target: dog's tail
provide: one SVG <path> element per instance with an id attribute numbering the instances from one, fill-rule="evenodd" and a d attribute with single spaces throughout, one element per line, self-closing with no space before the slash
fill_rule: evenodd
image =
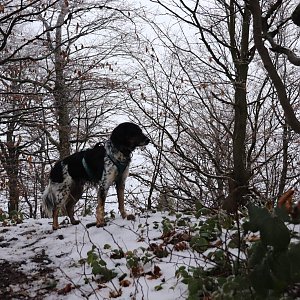
<path id="1" fill-rule="evenodd" d="M 42 199 L 42 208 L 44 212 L 48 217 L 52 217 L 53 213 L 53 210 L 55 206 L 56 201 L 56 197 L 54 192 L 53 189 L 51 182 L 49 182 L 49 183 L 43 194 Z"/>

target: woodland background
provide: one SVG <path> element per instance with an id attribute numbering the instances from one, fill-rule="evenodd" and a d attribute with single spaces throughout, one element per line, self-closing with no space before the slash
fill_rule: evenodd
<path id="1" fill-rule="evenodd" d="M 194 1 L 144 1 L 137 3 L 128 1 L 58 0 L 23 1 L 7 0 L 0 3 L 0 175 L 1 206 L 5 212 L 22 212 L 26 217 L 40 217 L 40 198 L 45 188 L 50 167 L 56 160 L 106 139 L 115 125 L 122 121 L 130 120 L 140 125 L 151 139 L 151 145 L 139 153 L 130 174 L 130 183 L 127 187 L 127 201 L 133 208 L 169 207 L 180 209 L 195 207 L 199 203 L 215 211 L 222 207 L 231 213 L 247 203 L 262 202 L 274 207 L 279 196 L 289 189 L 298 187 L 300 178 L 299 139 L 300 128 L 299 75 L 299 27 L 290 19 L 298 3 L 294 1 L 242 1 L 238 0 Z M 78 209 L 79 214 L 88 214 L 96 203 L 94 189 L 87 188 L 84 198 Z"/>
<path id="2" fill-rule="evenodd" d="M 112 0 L 5 0 L 0 2 L 0 250 L 0 295 L 4 299 L 23 297 L 42 299 L 48 296 L 52 299 L 76 299 L 95 299 L 125 297 L 133 299 L 174 299 L 173 292 L 179 300 L 185 295 L 190 299 L 299 299 L 300 293 L 299 193 L 300 169 L 299 143 L 300 123 L 299 47 L 300 3 L 287 0 L 217 0 L 213 1 L 181 0 L 116 1 Z M 110 211 L 108 227 L 86 229 L 84 224 L 91 221 L 97 197 L 95 188 L 87 187 L 76 211 L 82 221 L 79 226 L 68 226 L 57 232 L 49 231 L 50 226 L 40 210 L 41 196 L 47 184 L 50 169 L 57 160 L 106 139 L 117 124 L 128 120 L 139 124 L 152 141 L 145 149 L 135 151 L 126 188 L 126 205 L 136 213 L 136 222 L 119 219 Z M 112 188 L 108 202 L 116 202 L 115 192 Z M 160 209 L 163 213 L 153 213 L 153 209 Z"/>

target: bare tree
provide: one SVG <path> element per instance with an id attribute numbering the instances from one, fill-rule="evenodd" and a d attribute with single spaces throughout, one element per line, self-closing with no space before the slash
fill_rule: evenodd
<path id="1" fill-rule="evenodd" d="M 286 153 L 293 148 L 293 142 L 296 138 L 290 131 L 280 108 L 277 95 L 269 78 L 261 67 L 252 38 L 251 29 L 251 14 L 249 8 L 240 1 L 219 1 L 207 8 L 198 1 L 185 1 L 175 2 L 154 1 L 161 6 L 175 24 L 180 24 L 176 29 L 177 35 L 155 23 L 151 25 L 157 37 L 142 46 L 140 50 L 143 55 L 133 54 L 141 66 L 135 75 L 137 79 L 136 85 L 131 87 L 130 96 L 144 116 L 141 122 L 157 129 L 152 138 L 157 141 L 157 153 L 151 152 L 149 156 L 157 167 L 157 171 L 149 181 L 161 193 L 172 198 L 177 198 L 182 205 L 190 205 L 200 201 L 211 207 L 218 207 L 222 204 L 227 211 L 235 212 L 239 206 L 257 198 L 262 201 L 275 200 L 278 195 L 288 185 L 294 184 L 298 172 L 290 166 L 294 163 Z M 291 101 L 295 101 L 297 94 L 291 69 L 285 69 L 285 86 L 288 90 Z M 273 62 L 278 67 L 284 65 L 281 59 Z"/>
<path id="2" fill-rule="evenodd" d="M 300 66 L 300 59 L 296 56 L 294 52 L 289 49 L 282 46 L 275 42 L 274 38 L 279 32 L 281 27 L 286 23 L 290 16 L 286 19 L 282 20 L 277 23 L 275 31 L 270 29 L 276 21 L 278 22 L 277 16 L 281 6 L 288 6 L 283 9 L 289 9 L 289 5 L 284 5 L 285 1 L 279 0 L 272 4 L 266 9 L 266 13 L 262 13 L 260 5 L 260 1 L 257 0 L 253 1 L 245 1 L 251 10 L 253 18 L 253 33 L 255 45 L 266 69 L 276 89 L 280 103 L 284 111 L 288 123 L 295 132 L 300 133 L 300 123 L 292 106 L 288 98 L 283 80 L 281 79 L 279 74 L 264 43 L 264 38 L 270 43 L 272 51 L 285 54 L 291 63 Z"/>
<path id="3" fill-rule="evenodd" d="M 71 153 L 74 144 L 77 150 L 88 142 L 92 142 L 106 135 L 106 128 L 99 129 L 99 125 L 108 117 L 113 114 L 115 108 L 122 105 L 122 101 L 114 101 L 122 92 L 122 78 L 118 77 L 117 67 L 113 58 L 122 54 L 122 46 L 130 37 L 131 29 L 124 24 L 129 21 L 128 12 L 124 12 L 119 2 L 111 1 L 98 1 L 86 3 L 82 1 L 51 1 L 46 4 L 36 1 L 24 2 L 20 5 L 12 1 L 4 4 L 4 14 L 1 20 L 5 26 L 0 28 L 3 38 L 0 69 L 9 71 L 0 74 L 1 86 L 1 103 L 10 102 L 17 94 L 29 100 L 24 107 L 17 106 L 0 112 L 2 118 L 1 129 L 4 138 L 9 124 L 18 123 L 18 129 L 14 133 L 14 137 L 18 142 L 18 137 L 23 136 L 18 147 L 23 149 L 22 155 L 27 155 L 23 162 L 28 166 L 22 169 L 22 175 L 27 176 L 25 169 L 29 172 L 34 169 L 41 180 L 35 185 L 39 192 L 28 193 L 24 179 L 20 177 L 21 165 L 16 169 L 17 173 L 19 192 L 22 188 L 22 195 L 30 207 L 29 195 L 37 195 L 43 189 L 45 176 L 45 162 L 51 162 L 57 155 L 61 158 Z M 10 182 L 11 176 L 7 171 L 7 156 L 3 156 L 3 166 Z M 12 77 L 10 71 L 14 68 L 18 69 L 18 76 Z M 10 88 L 4 88 L 5 85 L 19 87 L 18 93 Z M 19 122 L 32 115 L 32 122 Z M 4 150 L 8 145 L 7 141 L 0 140 Z M 18 64 L 26 65 L 26 68 L 19 68 Z M 39 101 L 30 100 L 30 96 Z M 33 130 L 33 134 L 23 134 L 28 133 Z M 36 208 L 32 208 L 33 214 Z"/>

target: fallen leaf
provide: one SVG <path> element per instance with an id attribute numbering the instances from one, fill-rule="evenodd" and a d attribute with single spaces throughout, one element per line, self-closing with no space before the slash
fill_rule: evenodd
<path id="1" fill-rule="evenodd" d="M 285 206 L 285 207 L 289 213 L 292 213 L 293 208 L 292 201 L 293 196 L 294 192 L 294 190 L 290 189 L 281 196 L 278 201 L 278 206 L 279 208 Z"/>
<path id="2" fill-rule="evenodd" d="M 185 242 L 180 242 L 174 245 L 174 250 L 179 251 L 183 251 L 188 249 L 189 248 L 187 243 Z"/>
<path id="3" fill-rule="evenodd" d="M 120 289 L 117 291 L 110 291 L 109 293 L 109 297 L 112 298 L 117 298 L 121 296 L 122 294 L 122 290 Z"/>
<path id="4" fill-rule="evenodd" d="M 72 289 L 73 288 L 71 283 L 68 283 L 65 287 L 59 290 L 58 289 L 58 294 L 61 295 L 65 295 L 69 293 Z"/>
<path id="5" fill-rule="evenodd" d="M 125 280 L 120 281 L 120 286 L 125 287 L 129 287 L 131 284 L 132 283 L 128 280 L 123 279 Z"/>

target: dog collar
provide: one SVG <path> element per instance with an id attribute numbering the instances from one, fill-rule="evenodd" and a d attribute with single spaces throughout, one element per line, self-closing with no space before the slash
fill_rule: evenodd
<path id="1" fill-rule="evenodd" d="M 116 149 L 114 145 L 110 142 L 112 141 L 107 141 L 106 146 L 107 144 L 107 155 L 108 157 L 117 168 L 118 172 L 118 177 L 121 177 L 125 170 L 129 164 L 131 160 L 131 156 L 127 158 L 123 161 L 116 159 L 113 153 L 117 151 L 113 151 Z"/>
<path id="2" fill-rule="evenodd" d="M 109 153 L 108 156 L 109 158 L 117 168 L 118 170 L 119 176 L 121 176 L 129 164 L 130 162 L 130 158 L 126 159 L 125 161 L 121 161 L 117 160 L 112 156 Z"/>

